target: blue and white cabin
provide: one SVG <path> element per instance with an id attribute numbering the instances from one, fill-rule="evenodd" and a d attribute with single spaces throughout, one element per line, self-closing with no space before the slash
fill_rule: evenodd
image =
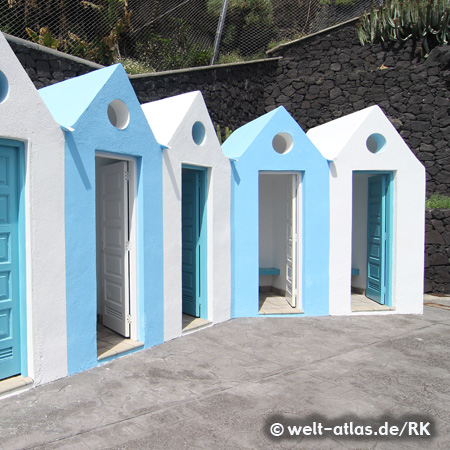
<path id="1" fill-rule="evenodd" d="M 53 118 L 4 36 L 0 33 L 0 369 L 0 390 L 5 391 L 28 383 L 41 384 L 67 375 L 67 339 L 65 294 L 64 175 L 64 138 L 62 130 Z"/>
<path id="2" fill-rule="evenodd" d="M 65 131 L 65 210 L 68 373 L 72 374 L 92 367 L 116 354 L 111 348 L 120 341 L 119 353 L 159 344 L 163 341 L 163 263 L 162 240 L 162 151 L 149 127 L 126 73 L 121 65 L 115 65 L 41 89 L 40 94 L 56 120 Z"/>
<path id="3" fill-rule="evenodd" d="M 329 285 L 329 181 L 327 161 L 314 146 L 300 127 L 284 108 L 280 107 L 239 128 L 226 140 L 222 147 L 224 154 L 230 158 L 232 170 L 231 204 L 232 256 L 232 317 L 258 316 L 258 314 L 301 314 L 311 316 L 328 314 Z"/>
<path id="4" fill-rule="evenodd" d="M 425 170 L 379 107 L 373 106 L 309 130 L 307 135 L 330 162 L 330 205 L 331 227 L 330 256 L 330 314 L 362 314 L 423 313 L 424 232 L 425 190 Z"/>
<path id="5" fill-rule="evenodd" d="M 163 145 L 164 275 L 164 339 L 169 340 L 197 327 L 230 319 L 231 286 L 230 223 L 230 188 L 231 178 L 229 161 L 223 154 L 213 125 L 201 93 L 196 91 L 145 104 L 142 108 L 158 142 Z"/>

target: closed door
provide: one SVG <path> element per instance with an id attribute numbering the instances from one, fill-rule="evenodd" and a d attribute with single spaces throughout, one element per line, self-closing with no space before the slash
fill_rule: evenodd
<path id="1" fill-rule="evenodd" d="M 18 147 L 0 144 L 0 380 L 21 373 L 20 311 L 19 286 L 19 241 L 18 206 Z"/>
<path id="2" fill-rule="evenodd" d="M 206 312 L 205 298 L 206 272 L 206 224 L 203 218 L 205 209 L 204 182 L 204 174 L 201 170 L 183 169 L 182 174 L 182 309 L 184 313 L 197 317 L 204 317 Z"/>
<path id="3" fill-rule="evenodd" d="M 381 304 L 386 304 L 386 267 L 387 245 L 387 201 L 388 175 L 382 174 L 368 178 L 368 238 L 367 253 L 368 257 L 367 270 L 367 277 L 366 296 L 371 299 Z"/>
<path id="4" fill-rule="evenodd" d="M 100 205 L 100 235 L 101 243 L 100 247 L 101 271 L 101 291 L 100 307 L 104 325 L 125 337 L 130 337 L 130 326 L 128 321 L 130 310 L 129 287 L 129 254 L 128 241 L 129 237 L 128 178 L 128 165 L 127 161 L 123 161 L 100 168 L 100 187 L 99 191 Z"/>

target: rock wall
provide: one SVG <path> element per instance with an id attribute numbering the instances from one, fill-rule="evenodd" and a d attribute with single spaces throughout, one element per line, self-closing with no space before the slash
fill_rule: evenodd
<path id="1" fill-rule="evenodd" d="M 234 130 L 265 113 L 264 106 L 264 96 L 266 85 L 271 82 L 278 66 L 278 58 L 247 63 L 243 63 L 167 72 L 163 73 L 129 76 L 141 104 L 148 102 L 192 91 L 198 90 L 202 92 L 204 98 L 213 122 L 223 128 L 227 127 Z"/>
<path id="2" fill-rule="evenodd" d="M 450 294 L 450 264 L 449 260 L 450 254 L 450 209 L 442 210 L 426 210 L 426 234 L 425 238 L 426 242 L 425 249 L 425 279 L 424 292 L 443 293 Z"/>
<path id="3" fill-rule="evenodd" d="M 102 67 L 101 65 L 54 50 L 42 46 L 31 42 L 8 35 L 5 35 L 6 39 L 37 89 L 71 78 L 81 75 Z"/>
<path id="4" fill-rule="evenodd" d="M 449 91 L 450 81 L 450 46 L 435 47 L 427 59 L 418 57 L 418 49 L 411 40 L 401 44 L 360 46 L 356 32 L 356 20 L 273 50 L 270 55 L 282 56 L 274 79 L 267 85 L 265 93 L 265 111 L 284 105 L 296 119 L 305 131 L 320 124 L 375 104 L 381 107 L 412 150 L 427 169 L 427 193 L 436 192 L 450 194 L 450 117 L 449 113 L 450 101 Z"/>
<path id="5" fill-rule="evenodd" d="M 274 49 L 270 54 L 271 60 L 134 76 L 130 78 L 139 99 L 143 103 L 195 90 L 202 92 L 213 121 L 223 129 L 226 125 L 233 130 L 282 104 L 296 119 L 305 131 L 317 125 L 375 104 L 382 108 L 412 150 L 427 169 L 427 193 L 450 193 L 450 95 L 450 46 L 435 47 L 427 59 L 417 57 L 418 50 L 411 41 L 401 44 L 360 46 L 355 31 L 356 20 Z M 19 39 L 7 36 L 8 41 L 37 88 L 83 74 L 102 66 Z M 450 292 L 450 211 L 434 211 L 426 212 L 425 292 Z"/>

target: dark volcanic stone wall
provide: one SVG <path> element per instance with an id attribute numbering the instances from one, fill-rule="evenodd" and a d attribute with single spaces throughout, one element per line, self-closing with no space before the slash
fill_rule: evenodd
<path id="1" fill-rule="evenodd" d="M 271 82 L 277 69 L 278 59 L 260 61 L 259 62 L 247 63 L 170 72 L 166 73 L 131 76 L 130 79 L 140 102 L 144 103 L 192 91 L 198 90 L 202 92 L 211 117 L 214 123 L 219 125 L 223 129 L 227 127 L 234 130 L 265 113 L 264 106 L 264 93 L 267 84 Z"/>
<path id="2" fill-rule="evenodd" d="M 450 46 L 435 47 L 427 59 L 417 57 L 418 51 L 411 40 L 401 44 L 360 46 L 356 33 L 356 20 L 328 31 L 303 39 L 274 51 L 271 56 L 282 56 L 275 78 L 267 86 L 265 96 L 266 112 L 282 104 L 293 115 L 305 131 L 320 124 L 375 104 L 381 107 L 412 150 L 425 166 L 427 170 L 427 193 L 436 192 L 450 194 L 450 117 L 449 113 L 450 57 Z"/>
<path id="3" fill-rule="evenodd" d="M 450 267 L 449 263 L 450 253 L 450 209 L 442 210 L 426 210 L 426 234 L 425 238 L 426 242 L 425 255 L 425 279 L 424 292 L 443 293 L 450 294 Z"/>
<path id="4" fill-rule="evenodd" d="M 9 36 L 6 36 L 9 44 L 37 89 L 71 78 L 90 72 L 103 66 L 50 49 L 41 46 L 24 40 Z"/>

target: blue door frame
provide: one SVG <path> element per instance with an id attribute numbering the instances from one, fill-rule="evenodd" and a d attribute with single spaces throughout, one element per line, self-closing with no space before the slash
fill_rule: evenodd
<path id="1" fill-rule="evenodd" d="M 367 237 L 367 267 L 366 296 L 371 299 L 383 305 L 392 306 L 392 291 L 391 287 L 392 273 L 392 250 L 393 216 L 393 177 L 392 173 L 378 173 L 368 179 L 368 214 Z"/>
<path id="2" fill-rule="evenodd" d="M 25 243 L 24 198 L 24 145 L 20 142 L 0 138 L 0 379 L 6 378 L 21 374 L 27 376 L 26 330 L 25 273 Z"/>
<path id="3" fill-rule="evenodd" d="M 207 235 L 206 192 L 207 169 L 193 166 L 182 165 L 182 309 L 184 313 L 205 319 L 207 318 Z"/>

